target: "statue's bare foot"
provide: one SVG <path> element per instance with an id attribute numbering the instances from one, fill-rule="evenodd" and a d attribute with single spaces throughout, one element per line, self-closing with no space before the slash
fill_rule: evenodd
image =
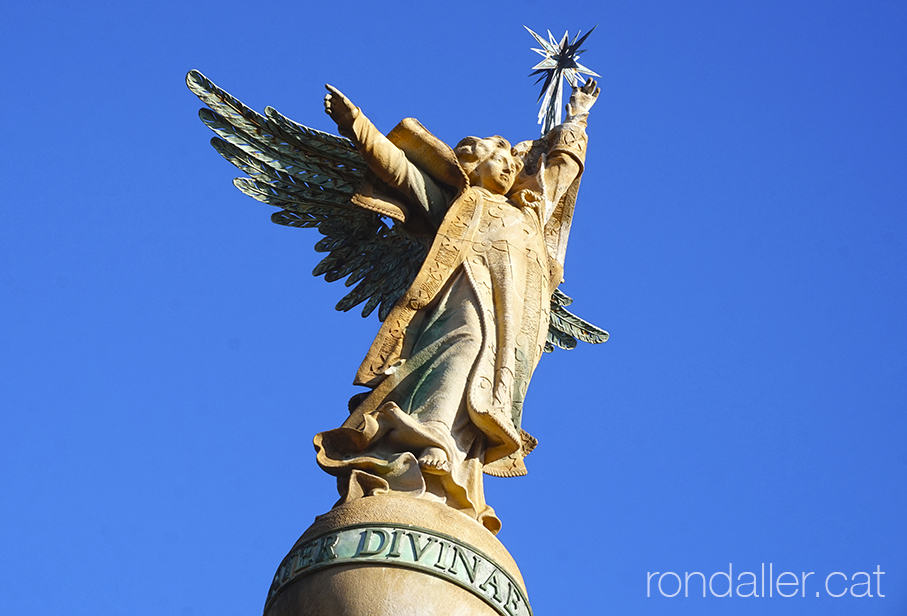
<path id="1" fill-rule="evenodd" d="M 442 474 L 446 473 L 450 470 L 448 457 L 442 448 L 435 447 L 426 447 L 418 459 L 420 467 L 425 473 L 432 474 Z"/>

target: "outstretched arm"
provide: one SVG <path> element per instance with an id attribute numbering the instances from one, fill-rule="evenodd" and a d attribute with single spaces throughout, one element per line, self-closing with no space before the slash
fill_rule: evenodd
<path id="1" fill-rule="evenodd" d="M 351 139 L 366 161 L 371 171 L 383 181 L 406 196 L 412 203 L 416 204 L 427 213 L 433 215 L 443 211 L 447 205 L 447 198 L 439 186 L 428 176 L 411 163 L 403 152 L 382 134 L 362 112 L 344 95 L 331 85 L 326 85 L 328 92 L 324 100 L 325 110 L 335 121 L 341 134 Z"/>
<path id="2" fill-rule="evenodd" d="M 600 89 L 595 81 L 590 78 L 582 87 L 573 89 L 570 100 L 567 105 L 567 110 L 568 116 L 565 123 L 581 123 L 582 126 L 586 126 L 589 111 L 596 101 L 600 93 Z"/>
<path id="3" fill-rule="evenodd" d="M 568 115 L 565 122 L 548 133 L 548 137 L 551 141 L 544 171 L 543 186 L 552 210 L 582 170 L 582 163 L 585 157 L 586 141 L 585 129 L 589 111 L 594 104 L 600 92 L 595 81 L 590 78 L 582 87 L 573 89 L 567 108 Z M 550 211 L 546 213 L 546 218 L 551 215 Z"/>

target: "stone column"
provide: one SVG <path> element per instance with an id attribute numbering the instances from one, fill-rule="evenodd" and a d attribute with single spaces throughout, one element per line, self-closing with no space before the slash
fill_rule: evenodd
<path id="1" fill-rule="evenodd" d="M 265 605 L 264 616 L 531 616 L 531 611 L 522 577 L 513 559 L 500 542 L 478 522 L 444 504 L 387 494 L 366 497 L 340 505 L 316 519 L 295 544 L 278 568 Z"/>

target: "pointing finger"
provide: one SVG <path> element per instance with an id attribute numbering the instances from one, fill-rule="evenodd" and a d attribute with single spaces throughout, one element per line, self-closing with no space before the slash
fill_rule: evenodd
<path id="1" fill-rule="evenodd" d="M 343 101 L 348 100 L 346 96 L 343 93 L 333 86 L 329 84 L 325 84 L 326 89 L 331 93 L 326 96 L 332 95 L 337 96 L 339 100 Z"/>

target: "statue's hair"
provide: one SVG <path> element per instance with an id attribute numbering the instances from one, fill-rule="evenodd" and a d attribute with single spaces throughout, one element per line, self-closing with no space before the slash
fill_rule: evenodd
<path id="1" fill-rule="evenodd" d="M 500 147 L 510 150 L 512 150 L 511 143 L 501 136 L 497 135 L 485 138 L 493 141 Z M 484 139 L 473 136 L 467 136 L 458 142 L 455 147 L 456 148 L 469 143 L 475 143 Z"/>
<path id="2" fill-rule="evenodd" d="M 457 149 L 463 145 L 472 144 L 484 140 L 491 140 L 500 148 L 508 150 L 513 158 L 518 167 L 517 168 L 518 172 L 523 166 L 523 158 L 511 144 L 508 140 L 499 135 L 496 135 L 482 139 L 474 136 L 468 136 L 460 140 L 456 145 L 454 149 Z"/>

